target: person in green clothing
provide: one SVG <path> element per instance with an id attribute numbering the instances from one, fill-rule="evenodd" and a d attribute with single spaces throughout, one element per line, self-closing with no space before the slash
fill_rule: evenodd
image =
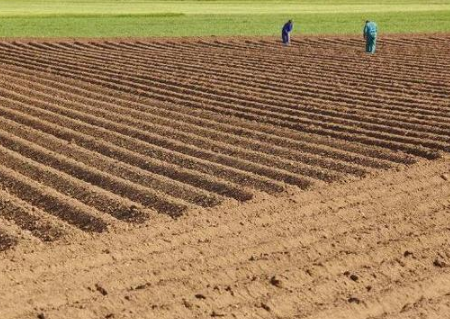
<path id="1" fill-rule="evenodd" d="M 371 54 L 375 53 L 376 48 L 377 32 L 377 25 L 375 22 L 367 20 L 365 24 L 363 34 L 364 38 L 366 41 L 366 52 Z"/>

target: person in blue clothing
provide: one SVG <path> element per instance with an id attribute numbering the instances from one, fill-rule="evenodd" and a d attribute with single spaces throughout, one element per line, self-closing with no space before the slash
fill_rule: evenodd
<path id="1" fill-rule="evenodd" d="M 367 20 L 365 24 L 363 34 L 364 38 L 366 41 L 366 52 L 371 54 L 375 53 L 376 48 L 377 32 L 377 25 L 375 22 Z"/>
<path id="2" fill-rule="evenodd" d="M 282 29 L 282 40 L 283 44 L 287 46 L 288 45 L 290 44 L 290 33 L 293 29 L 293 24 L 292 20 L 290 20 L 286 23 L 285 23 Z"/>

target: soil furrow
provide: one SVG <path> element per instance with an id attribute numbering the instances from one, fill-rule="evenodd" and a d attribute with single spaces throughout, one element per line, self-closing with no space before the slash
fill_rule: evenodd
<path id="1" fill-rule="evenodd" d="M 41 209 L 50 214 L 52 214 L 73 225 L 85 231 L 101 233 L 107 230 L 107 226 L 106 222 L 93 214 L 94 209 L 83 205 L 79 202 L 71 198 L 59 193 L 5 167 L 0 164 L 0 184 L 2 188 L 6 190 L 11 194 Z M 100 215 L 97 211 L 96 215 Z"/>
<path id="2" fill-rule="evenodd" d="M 408 138 L 410 137 L 391 135 L 396 133 L 392 129 L 387 131 L 387 133 L 380 133 L 363 128 L 356 129 L 349 123 L 336 121 L 336 125 L 317 121 L 313 119 L 308 119 L 307 121 L 303 118 L 295 117 L 295 121 L 300 121 L 307 125 L 316 125 L 352 133 L 361 133 L 372 137 L 391 140 L 398 142 L 402 142 L 415 144 L 427 147 L 436 148 L 442 150 L 446 150 L 445 144 L 440 144 L 439 142 L 435 142 L 431 140 Z M 255 106 L 246 104 L 245 110 L 252 109 L 252 112 L 264 116 L 269 114 L 274 117 L 284 121 L 294 121 L 294 118 L 282 116 L 275 112 L 271 111 L 258 111 L 261 109 Z M 175 83 L 171 82 L 163 81 L 161 82 L 165 83 L 164 89 L 168 86 L 175 91 L 189 93 L 195 93 L 196 91 L 189 88 L 191 86 L 184 86 L 184 88 L 174 87 Z M 136 85 L 142 85 L 141 82 L 134 78 L 130 78 L 127 80 L 123 80 L 119 83 L 126 81 L 130 81 Z M 230 107 L 229 103 L 236 100 L 233 98 L 226 98 L 221 95 L 221 99 L 228 102 L 228 107 Z M 104 74 L 110 73 L 114 74 L 114 71 L 105 71 Z M 210 103 L 213 103 L 212 97 L 208 97 Z M 236 105 L 235 109 L 242 109 L 242 107 Z M 205 93 L 203 92 L 200 96 L 204 97 Z M 206 95 L 212 94 L 211 92 Z M 324 120 L 323 118 L 318 120 Z M 373 126 L 372 129 L 376 129 Z"/>
<path id="3" fill-rule="evenodd" d="M 1 228 L 0 229 L 0 252 L 8 250 L 17 245 L 17 239 L 13 237 L 6 232 Z"/>
<path id="4" fill-rule="evenodd" d="M 12 149 L 20 152 L 24 152 L 25 156 L 30 157 L 45 164 L 56 168 L 81 180 L 137 202 L 147 207 L 152 208 L 159 212 L 177 216 L 188 207 L 183 202 L 172 199 L 166 195 L 159 194 L 150 189 L 131 183 L 130 182 L 84 165 L 74 160 L 67 159 L 62 156 L 54 155 L 42 148 L 21 142 L 23 144 L 18 144 L 20 140 L 7 139 L 7 135 L 2 135 L 2 144 Z M 116 207 L 111 203 L 103 206 L 105 209 L 109 207 L 110 209 L 109 213 L 118 218 L 129 219 L 131 220 L 136 219 L 137 221 L 145 219 L 145 215 L 139 211 L 139 207 L 131 203 L 122 208 Z M 101 201 L 97 204 L 102 206 Z"/>
<path id="5" fill-rule="evenodd" d="M 76 74 L 66 73 L 65 71 L 61 71 L 65 74 L 70 75 L 74 77 L 79 77 L 79 78 L 92 83 L 92 77 L 87 78 L 85 77 L 80 77 L 80 76 Z M 117 88 L 118 85 L 112 85 L 111 87 L 111 83 L 105 84 L 107 83 L 102 80 L 99 82 L 95 81 L 94 83 L 108 86 L 108 87 Z M 180 96 L 180 99 L 174 100 L 179 103 L 183 103 L 185 106 L 187 101 Z M 247 119 L 253 119 L 253 117 L 248 117 L 252 115 L 245 114 L 244 116 L 241 115 L 242 118 Z M 168 98 L 166 91 L 165 93 L 162 93 L 161 97 L 163 97 L 163 100 L 167 100 Z M 188 103 L 187 106 L 193 106 L 198 108 L 198 106 L 192 103 Z M 378 145 L 372 141 L 371 141 L 367 143 L 369 144 L 367 145 Z M 153 91 L 150 97 L 152 98 L 155 94 L 154 88 L 153 87 Z M 139 94 L 146 95 L 145 91 L 140 91 Z M 225 111 L 225 114 L 234 115 L 236 115 L 233 113 L 229 114 L 229 111 Z M 124 88 L 127 92 L 131 90 L 125 87 Z M 206 105 L 202 105 L 203 109 L 208 107 Z M 46 67 L 42 69 L 46 70 Z M 123 85 L 119 85 L 120 88 Z M 308 131 L 309 134 L 312 131 Z M 328 136 L 331 134 L 327 134 Z M 426 157 L 429 155 L 425 155 Z M 174 95 L 173 92 L 172 95 Z"/>
<path id="6" fill-rule="evenodd" d="M 182 183 L 178 184 L 175 180 L 163 180 L 155 179 L 155 176 L 150 174 L 146 171 L 130 165 L 127 165 L 95 152 L 90 151 L 71 143 L 66 143 L 49 135 L 35 130 L 30 127 L 25 128 L 5 119 L 0 119 L 3 130 L 57 153 L 71 158 L 88 166 L 94 167 L 109 174 L 122 178 L 152 189 L 158 189 L 172 196 L 180 198 L 192 203 L 205 207 L 212 205 L 216 205 L 221 202 L 221 198 L 201 191 L 196 188 L 192 188 Z"/>
<path id="7" fill-rule="evenodd" d="M 230 156 L 236 158 L 245 160 L 297 174 L 319 179 L 329 182 L 337 180 L 343 177 L 335 173 L 316 169 L 315 167 L 303 165 L 282 160 L 271 155 L 266 155 L 259 152 L 250 152 L 244 149 L 228 146 L 221 142 L 213 143 L 208 139 L 187 133 L 180 129 L 168 128 L 160 125 L 153 119 L 152 124 L 147 124 L 149 119 L 144 116 L 134 117 L 125 115 L 128 110 L 124 109 L 119 121 L 116 114 L 109 109 L 105 111 L 92 107 L 73 103 L 73 101 L 69 104 L 66 100 L 55 97 L 55 102 L 60 110 L 64 106 L 71 110 L 79 111 L 79 113 L 69 112 L 71 113 L 60 112 L 61 114 L 75 118 L 94 125 L 98 125 L 109 129 L 116 128 L 116 124 L 135 128 L 134 132 L 126 135 L 138 136 L 137 129 L 141 132 L 151 132 L 151 138 L 145 136 L 141 139 L 146 141 L 150 138 L 154 144 L 157 140 L 158 145 L 163 145 L 161 138 L 173 139 L 177 142 L 181 142 L 187 145 L 193 145 L 203 150 Z M 45 101 L 53 103 L 51 95 L 38 92 L 34 92 L 28 96 Z M 194 153 L 183 149 L 178 146 L 164 145 L 165 148 L 180 151 L 185 154 L 193 155 Z M 111 124 L 99 124 L 95 117 L 110 121 Z M 14 85 L 11 90 L 19 88 L 23 91 L 24 86 Z M 195 150 L 195 155 L 198 156 L 199 150 Z M 226 162 L 218 160 L 218 163 L 224 164 Z M 125 131 L 124 130 L 114 130 L 123 133 Z M 210 152 L 208 157 L 213 158 L 213 156 Z M 243 168 L 235 165 L 233 167 Z M 89 114 L 89 117 L 82 114 Z M 8 84 L 3 86 L 7 88 Z"/>
<path id="8" fill-rule="evenodd" d="M 138 166 L 144 169 L 153 170 L 152 161 L 155 159 L 215 176 L 240 184 L 272 193 L 284 191 L 284 187 L 276 182 L 254 175 L 250 175 L 243 172 L 231 169 L 218 165 L 214 165 L 210 162 L 203 162 L 194 157 L 186 156 L 182 156 L 169 150 L 117 134 L 107 130 L 100 130 L 81 122 L 66 118 L 61 122 L 61 116 L 44 110 L 39 110 L 29 105 L 24 104 L 17 101 L 12 101 L 9 105 L 9 109 L 0 108 L 2 115 L 14 121 L 30 126 L 34 128 L 53 135 L 59 138 L 101 153 L 107 156 L 120 159 Z M 33 113 L 40 120 L 26 116 Z M 12 109 L 19 110 L 20 113 L 12 112 Z M 133 155 L 130 151 L 141 155 Z M 71 123 L 71 130 L 67 129 Z M 109 142 L 106 145 L 103 141 Z M 60 125 L 64 122 L 64 126 Z"/>
<path id="9" fill-rule="evenodd" d="M 230 156 L 220 155 L 216 153 L 206 151 L 196 147 L 188 147 L 184 144 L 173 140 L 167 140 L 157 136 L 141 130 L 137 130 L 128 126 L 121 125 L 85 114 L 69 110 L 65 113 L 60 106 L 51 106 L 47 103 L 34 100 L 33 107 L 41 107 L 45 110 L 50 109 L 54 115 L 46 113 L 47 117 L 58 117 L 62 115 L 76 120 L 80 120 L 96 127 L 101 127 L 111 134 L 116 133 L 141 141 L 146 144 L 152 144 L 165 150 L 169 150 L 182 153 L 193 157 L 216 162 L 216 163 L 246 171 L 278 180 L 304 188 L 308 187 L 312 183 L 305 177 L 247 161 L 237 160 Z M 13 92 L 4 92 L 4 95 L 21 100 L 21 98 L 14 97 Z M 33 110 L 34 114 L 41 114 L 36 116 L 43 117 L 42 113 L 35 113 L 40 111 Z M 89 131 L 86 127 L 84 131 Z M 104 134 L 101 138 L 105 138 Z"/>
<path id="10" fill-rule="evenodd" d="M 320 122 L 315 122 L 310 120 L 306 121 L 297 117 L 295 121 L 303 121 L 305 125 L 300 126 L 300 130 L 321 135 L 325 135 L 348 140 L 349 139 L 370 145 L 375 145 L 391 149 L 404 151 L 411 154 L 431 159 L 437 156 L 433 151 L 424 149 L 424 145 L 438 148 L 439 149 L 445 149 L 446 145 L 431 141 L 425 141 L 392 135 L 387 133 L 381 133 L 360 129 L 355 129 L 343 126 L 331 125 Z M 287 117 L 282 117 L 284 121 L 276 119 L 272 120 L 264 118 L 268 113 L 276 118 L 278 114 L 272 114 L 268 111 L 264 112 L 254 109 L 253 113 L 262 115 L 265 122 L 270 124 L 274 124 L 285 127 L 294 129 L 298 129 L 300 125 L 295 125 L 291 123 L 294 119 Z M 242 108 L 247 110 L 247 112 L 239 111 L 235 111 L 241 113 L 239 117 L 253 120 L 253 115 L 248 113 L 248 108 Z M 185 100 L 189 90 L 172 87 L 181 93 L 171 92 L 171 95 L 184 93 Z M 124 80 L 118 81 L 110 81 L 110 83 L 117 82 L 119 86 L 129 82 Z M 230 104 L 228 107 L 222 111 L 222 114 L 230 114 Z M 400 141 L 416 144 L 416 147 L 398 143 Z M 316 129 L 311 126 L 311 122 L 319 124 L 320 128 Z M 141 87 L 142 85 L 132 81 L 132 87 Z M 204 108 L 208 108 L 208 106 L 204 105 L 194 105 L 197 107 Z M 369 137 L 358 135 L 355 134 L 369 134 Z M 198 100 L 199 97 L 195 99 L 191 96 L 188 97 L 192 100 Z M 61 69 L 61 66 L 55 67 L 57 69 Z M 62 67 L 64 74 L 66 71 Z M 237 106 L 233 108 L 241 109 Z M 259 120 L 263 119 L 259 115 Z M 92 81 L 92 75 L 89 80 Z M 82 78 L 86 79 L 82 74 Z M 151 89 L 156 89 L 152 87 Z"/>
<path id="11" fill-rule="evenodd" d="M 2 129 L 10 132 L 33 143 L 49 149 L 53 151 L 75 159 L 84 163 L 84 164 L 92 166 L 109 173 L 140 184 L 147 187 L 158 189 L 157 185 L 154 184 L 154 176 L 149 174 L 149 170 L 144 170 L 124 162 L 119 162 L 101 154 L 79 146 L 75 144 L 63 142 L 52 135 L 41 132 L 29 127 L 23 127 L 11 121 L 4 119 L 0 119 L 2 125 Z M 174 195 L 178 192 L 189 192 L 193 194 L 198 193 L 200 189 L 193 189 L 187 186 L 188 182 L 198 179 L 198 183 L 206 184 L 205 188 L 213 192 L 242 201 L 248 200 L 252 198 L 251 194 L 244 192 L 246 191 L 233 190 L 231 186 L 223 185 L 217 182 L 199 179 L 196 175 L 186 173 L 186 175 L 181 175 L 186 177 L 186 184 L 182 184 L 185 189 L 183 190 L 178 187 L 174 179 L 171 183 L 169 179 L 167 185 L 164 189 L 170 194 L 169 185 L 173 187 L 172 191 Z M 166 170 L 174 171 L 177 168 L 168 166 Z M 214 201 L 214 197 L 208 201 Z M 210 185 L 211 189 L 206 186 Z M 184 181 L 181 177 L 180 181 Z"/>
<path id="12" fill-rule="evenodd" d="M 5 219 L 13 222 L 22 229 L 30 232 L 34 236 L 45 242 L 51 242 L 59 239 L 69 233 L 74 233 L 75 229 L 70 229 L 69 225 L 63 225 L 60 221 L 52 220 L 42 211 L 10 195 L 2 190 L 0 190 L 0 203 L 1 217 Z"/>
<path id="13" fill-rule="evenodd" d="M 241 69 L 228 72 L 226 68 L 220 68 L 216 70 L 211 70 L 210 64 L 205 63 L 205 67 L 200 69 L 190 66 L 193 65 L 180 61 L 173 61 L 174 65 L 190 73 L 196 73 L 200 76 L 203 74 L 208 74 L 208 80 L 212 82 L 212 78 L 216 78 L 223 81 L 223 75 L 227 77 L 225 83 L 232 84 L 236 82 L 241 84 L 245 87 L 247 92 L 254 90 L 259 87 L 258 94 L 273 91 L 276 86 L 276 91 L 270 93 L 283 92 L 278 98 L 282 100 L 288 96 L 292 96 L 293 98 L 304 97 L 308 98 L 309 105 L 314 102 L 313 96 L 317 100 L 320 78 L 316 78 L 312 80 L 308 78 L 307 82 L 297 82 L 296 86 L 291 89 L 286 88 L 286 83 L 280 86 L 278 81 L 273 81 L 269 76 L 260 81 L 253 79 L 253 84 L 250 88 L 245 86 L 246 82 L 242 80 L 244 76 L 254 76 L 258 75 L 254 73 L 244 72 L 249 67 L 244 65 Z M 170 57 L 165 57 L 158 56 L 158 59 L 154 59 L 148 60 L 142 57 L 146 64 L 141 64 L 140 60 L 136 61 L 136 55 L 133 51 L 134 54 L 130 53 L 130 59 L 126 61 L 132 65 L 152 67 L 158 66 L 163 68 L 165 72 L 173 71 L 173 68 L 168 68 L 166 64 L 170 61 Z M 348 89 L 345 94 L 341 94 L 335 99 L 331 99 L 335 91 L 330 90 L 329 83 L 326 83 L 325 90 L 319 91 L 326 101 L 332 101 L 338 104 L 345 106 L 341 101 L 348 101 L 352 103 L 357 100 L 351 98 L 356 96 L 354 94 L 350 95 Z M 385 108 L 384 104 L 380 105 L 378 105 L 368 108 L 374 112 L 379 112 L 380 107 Z M 307 92 L 302 84 L 306 84 L 314 89 Z M 389 103 L 390 108 L 407 111 L 408 108 L 396 108 Z M 422 102 L 421 108 L 425 109 L 431 106 Z M 367 107 L 357 105 L 352 105 L 358 109 L 366 109 Z M 124 60 L 122 50 L 119 56 L 121 60 Z M 390 89 L 389 99 L 392 99 L 392 89 Z M 98 54 L 103 51 L 94 50 L 92 51 Z M 107 51 L 108 55 L 112 55 L 111 51 Z M 286 77 L 284 76 L 278 80 L 280 81 Z M 203 65 L 197 61 L 198 66 Z M 445 113 L 440 113 L 444 116 L 448 115 Z M 434 110 L 440 110 L 437 106 Z M 223 66 L 228 66 L 225 62 Z M 401 92 L 402 96 L 404 96 L 404 92 Z M 338 82 L 342 83 L 341 78 Z M 218 60 L 215 64 L 217 67 Z M 357 84 L 360 86 L 361 82 Z M 428 98 L 427 103 L 430 101 Z M 408 107 L 411 105 L 407 104 Z"/>
<path id="14" fill-rule="evenodd" d="M 199 132 L 198 128 L 209 128 L 207 137 L 214 138 L 218 130 L 222 132 L 227 133 L 226 140 L 236 138 L 235 144 L 245 143 L 242 137 L 251 139 L 252 144 L 243 144 L 247 147 L 262 151 L 262 147 L 270 147 L 270 149 L 264 151 L 268 153 L 274 153 L 280 146 L 284 147 L 283 153 L 288 155 L 291 160 L 296 150 L 304 152 L 309 152 L 314 155 L 321 154 L 327 154 L 328 156 L 337 160 L 343 160 L 365 166 L 379 168 L 386 168 L 390 166 L 386 163 L 376 162 L 374 160 L 358 157 L 349 153 L 336 150 L 330 150 L 320 146 L 312 141 L 308 144 L 297 141 L 291 144 L 288 137 L 278 138 L 274 136 L 272 131 L 272 136 L 263 132 L 263 127 L 260 126 L 256 129 L 246 129 L 241 126 L 247 124 L 241 122 L 234 125 L 228 125 L 213 116 L 209 116 L 206 114 L 193 113 L 188 110 L 176 105 L 167 106 L 156 101 L 152 101 L 152 105 L 133 101 L 129 101 L 119 97 L 112 98 L 77 87 L 46 79 L 51 87 L 61 87 L 62 90 L 78 91 L 77 96 L 72 93 L 67 93 L 71 100 L 75 99 L 81 102 L 89 98 L 89 104 L 101 107 L 107 104 L 99 100 L 104 99 L 114 103 L 114 105 L 121 105 L 128 108 L 132 107 L 142 113 L 154 115 L 153 113 L 158 113 L 158 117 L 162 117 L 174 120 L 178 120 L 186 125 L 186 121 L 195 125 L 195 132 Z M 20 71 L 12 71 L 11 75 L 17 77 Z M 299 154 L 299 161 L 305 160 L 303 154 Z M 39 78 L 41 82 L 47 74 L 41 74 Z M 270 144 L 264 143 L 260 143 L 261 140 L 270 142 Z M 27 85 L 32 86 L 34 82 L 27 82 Z M 403 163 L 405 159 L 397 159 Z M 59 96 L 64 92 L 58 91 Z M 305 137 L 302 137 L 302 141 L 305 142 Z M 10 71 L 5 69 L 5 73 Z M 32 79 L 37 79 L 37 77 L 32 77 Z M 230 122 L 231 118 L 226 120 Z M 293 147 L 296 142 L 297 146 Z M 338 146 L 333 144 L 334 147 Z"/>
<path id="15" fill-rule="evenodd" d="M 148 218 L 142 206 L 132 202 L 128 202 L 122 198 L 114 196 L 91 184 L 81 182 L 60 171 L 51 168 L 55 164 L 43 150 L 26 144 L 22 141 L 16 138 L 12 138 L 0 131 L 0 158 L 3 166 L 7 167 L 42 184 L 53 188 L 61 193 L 74 198 L 87 205 L 94 207 L 99 211 L 107 213 L 120 220 L 132 222 L 143 222 Z M 41 164 L 35 161 L 27 160 L 27 158 L 38 160 Z M 9 151 L 8 148 L 14 151 Z M 62 161 L 61 158 L 57 158 Z M 17 155 L 22 154 L 23 156 Z"/>
<path id="16" fill-rule="evenodd" d="M 422 137 L 422 135 L 417 132 L 432 133 L 434 135 L 426 135 L 432 139 L 440 139 L 445 141 L 447 139 L 436 135 L 448 136 L 450 134 L 448 130 L 440 129 L 435 126 L 430 126 L 431 123 L 424 121 L 417 121 L 413 124 L 397 121 L 388 121 L 385 119 L 391 119 L 393 114 L 387 114 L 383 117 L 379 110 L 369 114 L 376 115 L 376 117 L 372 116 L 368 116 L 362 112 L 358 112 L 356 113 L 352 111 L 353 114 L 348 113 L 350 109 L 343 109 L 339 108 L 339 112 L 330 110 L 324 110 L 320 108 L 314 108 L 311 104 L 314 99 L 311 94 L 308 101 L 309 102 L 308 106 L 303 109 L 318 114 L 336 116 L 353 120 L 361 123 L 368 122 L 366 123 L 388 124 L 392 127 L 407 129 L 410 136 Z M 285 95 L 277 97 L 277 100 L 284 100 Z M 133 65 L 133 61 L 127 61 L 127 64 Z M 172 73 L 176 73 L 179 79 L 179 75 L 178 71 L 172 71 Z M 401 120 L 411 119 L 409 118 L 403 118 L 396 116 Z M 398 133 L 401 134 L 406 134 L 403 130 Z M 422 128 L 422 125 L 416 125 L 418 124 L 422 124 L 427 126 Z M 224 84 L 230 85 L 229 80 Z M 207 81 L 212 81 L 210 76 Z M 297 103 L 294 99 L 291 103 Z M 153 66 L 152 74 L 155 70 Z M 167 74 L 167 70 L 164 70 L 165 74 Z M 411 132 L 412 128 L 416 131 Z M 228 75 L 227 79 L 229 79 Z"/>
<path id="17" fill-rule="evenodd" d="M 355 127 L 358 126 L 365 129 L 383 131 L 393 134 L 402 135 L 408 134 L 411 136 L 423 139 L 439 139 L 440 136 L 419 134 L 415 132 L 400 130 L 398 126 L 395 128 L 385 125 L 373 124 L 377 122 L 367 118 L 367 123 L 373 123 L 371 124 L 364 124 L 365 122 L 364 118 L 354 114 L 352 120 L 346 120 L 342 119 L 342 113 L 328 111 L 328 112 L 323 111 L 318 113 L 314 112 L 313 114 L 309 113 L 310 109 L 306 108 L 303 110 L 295 110 L 288 105 L 281 106 L 281 102 L 269 101 L 265 101 L 273 106 L 267 109 L 267 105 L 262 102 L 265 100 L 254 101 L 244 100 L 242 95 L 231 94 L 224 90 L 218 90 L 214 88 L 207 90 L 207 92 L 214 95 L 219 95 L 221 99 L 234 99 L 227 102 L 230 102 L 236 99 L 242 104 L 246 106 L 264 108 L 269 110 L 278 111 L 280 107 L 284 110 L 283 114 L 306 117 L 312 120 L 326 121 L 333 123 L 347 125 Z M 172 84 L 176 83 L 174 79 L 162 81 Z M 145 71 L 140 71 L 140 77 L 147 76 Z M 447 142 L 447 138 L 442 137 L 440 141 Z M 92 63 L 95 63 L 97 59 L 93 58 L 94 59 L 89 58 Z M 197 83 L 194 88 L 198 85 L 204 87 L 203 83 Z M 190 85 L 185 87 L 191 88 L 193 84 L 191 82 Z M 114 63 L 109 64 L 109 69 Z M 154 76 L 148 79 L 154 80 Z M 151 72 L 156 75 L 155 73 L 155 69 Z M 203 89 L 203 94 L 204 96 L 205 89 Z M 74 57 L 72 54 L 68 57 Z M 161 78 L 165 74 L 161 74 Z"/>
<path id="18" fill-rule="evenodd" d="M 165 72 L 174 69 L 167 67 L 168 61 L 182 69 L 190 73 L 206 74 L 220 78 L 218 74 L 227 76 L 227 81 L 235 78 L 238 82 L 246 84 L 242 79 L 243 76 L 254 76 L 252 87 L 246 87 L 247 92 L 252 90 L 256 87 L 272 90 L 276 87 L 277 91 L 283 92 L 282 98 L 288 95 L 299 94 L 300 92 L 308 97 L 316 96 L 319 92 L 324 95 L 328 101 L 332 101 L 338 103 L 342 101 L 348 101 L 353 103 L 355 101 L 363 101 L 368 98 L 367 94 L 359 94 L 355 97 L 355 86 L 350 86 L 344 94 L 336 95 L 336 91 L 330 90 L 329 81 L 325 82 L 321 87 L 320 83 L 322 80 L 318 73 L 308 73 L 308 70 L 303 70 L 303 73 L 308 74 L 308 79 L 302 79 L 302 82 L 297 81 L 295 86 L 289 83 L 283 83 L 283 86 L 278 85 L 287 77 L 283 74 L 279 77 L 274 77 L 273 73 L 260 81 L 255 78 L 264 73 L 251 73 L 245 72 L 249 69 L 253 69 L 251 65 L 242 65 L 231 72 L 227 72 L 227 68 L 216 68 L 217 64 L 229 67 L 228 63 L 216 61 L 214 66 L 204 60 L 204 64 L 196 59 L 197 69 L 190 64 L 180 61 L 173 61 L 166 55 L 151 59 L 144 56 L 139 56 L 139 60 L 136 60 L 136 50 L 132 50 L 128 55 L 123 53 L 122 46 L 120 51 L 102 44 L 101 49 L 105 49 L 108 53 L 108 57 L 100 55 L 105 50 L 92 49 L 88 51 L 99 55 L 107 62 L 116 53 L 120 61 L 125 61 L 132 65 L 148 67 L 157 65 L 159 67 L 163 67 Z M 392 85 L 389 89 L 389 105 L 392 105 L 393 91 Z M 368 84 L 365 82 L 358 82 L 358 87 Z M 423 102 L 421 107 L 426 108 L 431 107 Z M 349 93 L 348 89 L 354 89 L 349 99 Z M 346 83 L 344 79 L 339 78 L 339 83 Z M 404 99 L 404 89 L 399 95 Z M 130 60 L 124 59 L 124 55 L 129 56 Z M 375 105 L 371 108 L 377 109 L 380 105 Z M 378 93 L 377 97 L 382 98 L 388 96 L 380 96 Z M 407 93 L 418 93 L 416 90 Z M 404 107 L 410 107 L 410 104 L 405 104 Z M 414 103 L 420 102 L 415 98 Z M 377 88 L 373 84 L 372 89 Z M 429 96 L 426 102 L 430 101 Z M 58 46 L 53 43 L 53 47 Z M 65 44 L 65 46 L 70 46 L 70 44 Z M 334 95 L 338 98 L 333 99 Z M 73 52 L 78 53 L 76 49 Z M 435 104 L 439 101 L 433 101 Z M 436 111 L 440 108 L 434 108 Z M 446 116 L 446 113 L 440 113 Z M 211 80 L 210 76 L 207 80 Z"/>
<path id="19" fill-rule="evenodd" d="M 291 75 L 295 75 L 290 73 L 294 70 L 302 74 L 305 70 L 297 70 L 297 68 L 314 68 L 317 66 L 326 67 L 327 71 L 331 75 L 347 75 L 353 78 L 357 78 L 363 81 L 364 77 L 361 73 L 356 71 L 361 67 L 357 65 L 344 69 L 341 68 L 342 63 L 354 63 L 354 57 L 344 61 L 333 63 L 333 59 L 324 59 L 314 53 L 302 53 L 302 59 L 295 59 L 295 63 L 289 62 L 282 58 L 281 62 L 278 58 L 276 64 L 282 63 L 284 67 L 284 71 Z M 262 67 L 273 69 L 274 61 L 269 61 L 273 59 L 273 54 L 268 55 L 266 54 L 262 55 L 265 59 L 261 60 L 261 53 L 250 55 L 236 55 L 236 51 L 232 50 L 224 54 L 224 50 L 220 50 L 216 55 L 214 52 L 208 52 L 206 58 L 210 59 L 213 57 L 223 57 L 226 59 L 234 58 L 228 63 L 231 67 L 242 60 L 254 62 L 246 67 L 258 66 L 260 71 Z M 387 72 L 377 71 L 379 69 L 384 70 L 385 65 L 379 65 L 372 70 L 377 79 L 377 83 L 383 84 L 384 80 L 386 85 L 392 84 L 392 76 L 396 78 L 409 86 L 418 84 L 417 82 L 409 80 L 406 74 L 392 74 L 392 67 Z M 160 49 L 173 51 L 183 55 L 183 52 L 176 52 L 181 49 L 186 52 L 189 52 L 196 57 L 204 55 L 204 51 L 202 51 L 194 44 L 185 43 L 183 44 L 178 43 L 171 46 L 166 44 L 159 46 Z M 429 83 L 421 81 L 419 86 L 423 89 L 429 86 L 434 93 L 437 89 L 437 82 Z M 148 46 L 154 47 L 155 44 L 144 43 L 138 42 L 138 45 L 142 44 Z M 103 43 L 95 43 L 95 47 L 102 47 Z M 447 91 L 439 91 L 445 94 Z M 252 56 L 256 57 L 252 61 Z M 303 61 L 308 64 L 303 65 Z M 276 54 L 278 50 L 272 53 Z"/>

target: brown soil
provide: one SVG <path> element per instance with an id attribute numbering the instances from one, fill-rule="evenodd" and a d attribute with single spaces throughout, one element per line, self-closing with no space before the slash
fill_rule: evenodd
<path id="1" fill-rule="evenodd" d="M 0 284 L 2 291 L 0 298 L 2 318 L 36 318 L 39 313 L 44 313 L 46 318 L 104 318 L 113 313 L 114 318 L 207 318 L 222 315 L 226 318 L 405 318 L 443 318 L 449 312 L 450 274 L 449 231 L 450 183 L 450 158 L 431 162 L 423 162 L 401 172 L 387 172 L 343 186 L 334 184 L 319 190 L 300 193 L 286 198 L 263 197 L 258 202 L 222 209 L 192 212 L 176 220 L 155 217 L 149 226 L 103 234 L 98 238 L 73 237 L 70 244 L 41 245 L 23 241 L 12 251 L 5 252 L 2 256 Z"/>
<path id="2" fill-rule="evenodd" d="M 307 37 L 287 48 L 270 38 L 146 40 L 14 40 L 0 42 L 0 280 L 0 318 L 372 318 L 443 318 L 450 310 L 450 220 L 447 215 L 450 209 L 450 80 L 449 35 L 425 35 L 408 38 L 394 36 L 382 38 L 376 56 L 364 55 L 360 38 Z"/>

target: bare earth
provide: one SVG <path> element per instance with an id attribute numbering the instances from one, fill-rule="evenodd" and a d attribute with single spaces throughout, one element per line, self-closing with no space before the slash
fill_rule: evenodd
<path id="1" fill-rule="evenodd" d="M 279 199 L 267 198 L 237 207 L 189 214 L 175 221 L 157 217 L 149 227 L 103 235 L 99 238 L 74 239 L 73 244 L 44 246 L 38 244 L 21 247 L 2 256 L 0 284 L 2 288 L 0 299 L 2 318 L 36 318 L 41 312 L 48 318 L 207 318 L 211 317 L 242 318 L 445 318 L 450 312 L 450 217 L 450 181 L 443 179 L 450 171 L 450 158 L 431 163 L 424 162 L 402 172 L 388 173 L 346 185 L 336 185 Z"/>
<path id="2" fill-rule="evenodd" d="M 380 39 L 379 53 L 369 57 L 362 52 L 360 38 L 306 38 L 285 49 L 275 39 L 87 40 L 16 40 L 0 42 L 0 319 L 134 318 L 450 318 L 450 76 L 449 35 L 393 36 Z"/>

